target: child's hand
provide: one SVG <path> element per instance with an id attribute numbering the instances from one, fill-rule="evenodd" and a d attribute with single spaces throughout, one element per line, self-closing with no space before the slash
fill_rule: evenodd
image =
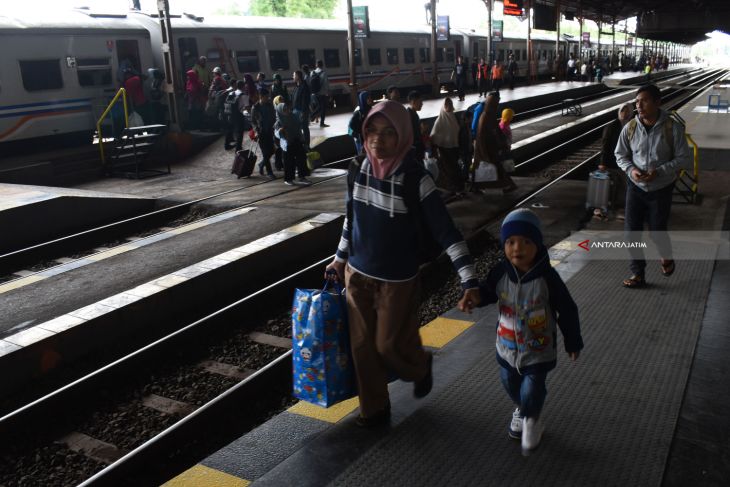
<path id="1" fill-rule="evenodd" d="M 577 361 L 580 355 L 580 352 L 569 352 L 568 354 L 572 361 Z"/>
<path id="2" fill-rule="evenodd" d="M 481 301 L 480 293 L 478 288 L 474 288 L 466 290 L 463 296 L 458 303 L 458 308 L 464 312 L 471 313 L 471 311 L 474 307 L 479 305 Z"/>

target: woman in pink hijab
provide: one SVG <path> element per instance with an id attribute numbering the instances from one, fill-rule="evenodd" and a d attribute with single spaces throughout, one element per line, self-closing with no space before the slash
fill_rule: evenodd
<path id="1" fill-rule="evenodd" d="M 372 107 L 364 121 L 362 131 L 366 158 L 354 160 L 349 170 L 347 216 L 334 261 L 327 266 L 326 277 L 345 282 L 351 345 L 360 401 L 360 414 L 356 422 L 358 426 L 369 428 L 387 425 L 390 419 L 390 404 L 387 385 L 388 371 L 396 373 L 401 380 L 414 382 L 413 394 L 417 398 L 425 397 L 431 391 L 433 357 L 423 349 L 419 334 L 420 266 L 427 261 L 424 242 L 429 241 L 447 252 L 460 276 L 465 293 L 475 303 L 480 302 L 476 276 L 467 246 L 448 213 L 431 177 L 414 155 L 411 117 L 400 103 L 385 100 Z"/>

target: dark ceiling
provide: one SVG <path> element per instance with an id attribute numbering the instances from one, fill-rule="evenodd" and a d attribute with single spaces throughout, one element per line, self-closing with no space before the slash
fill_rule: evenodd
<path id="1" fill-rule="evenodd" d="M 644 38 L 690 44 L 706 39 L 705 34 L 715 30 L 730 32 L 730 0 L 533 0 L 534 3 L 554 6 L 559 2 L 561 13 L 572 12 L 578 17 L 606 23 L 619 22 L 632 17 L 638 17 L 637 36 Z"/>

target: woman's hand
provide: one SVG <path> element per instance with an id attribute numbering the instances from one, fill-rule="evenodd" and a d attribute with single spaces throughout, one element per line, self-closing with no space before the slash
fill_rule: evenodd
<path id="1" fill-rule="evenodd" d="M 334 259 L 326 268 L 325 275 L 325 279 L 330 280 L 344 284 L 345 281 L 344 278 L 345 262 L 340 262 Z M 331 272 L 334 271 L 334 274 Z"/>

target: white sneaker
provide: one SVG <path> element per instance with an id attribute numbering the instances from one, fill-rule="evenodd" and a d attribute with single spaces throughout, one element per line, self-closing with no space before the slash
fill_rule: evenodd
<path id="1" fill-rule="evenodd" d="M 512 419 L 508 428 L 508 434 L 509 438 L 519 440 L 522 438 L 523 427 L 521 413 L 519 407 L 516 407 L 512 415 Z"/>
<path id="2" fill-rule="evenodd" d="M 522 437 L 521 441 L 522 453 L 525 456 L 529 455 L 531 451 L 539 446 L 543 432 L 543 426 L 539 419 L 540 418 L 523 418 L 522 431 Z"/>

